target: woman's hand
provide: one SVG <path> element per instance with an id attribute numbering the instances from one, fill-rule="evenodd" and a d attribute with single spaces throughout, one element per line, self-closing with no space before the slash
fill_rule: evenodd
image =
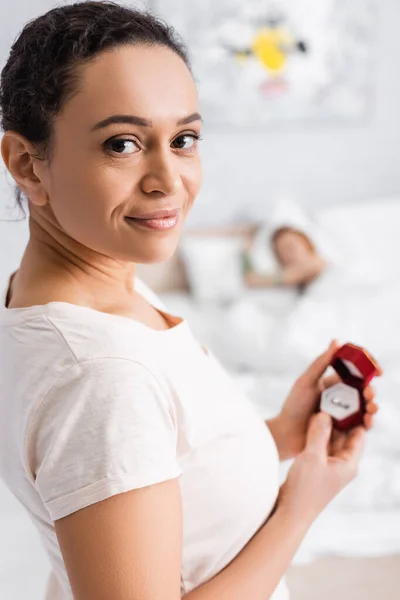
<path id="1" fill-rule="evenodd" d="M 305 520 L 309 525 L 336 495 L 356 476 L 364 444 L 366 430 L 363 426 L 359 426 L 346 433 L 340 433 L 340 444 L 336 445 L 331 441 L 332 425 L 332 419 L 328 414 L 318 413 L 311 417 L 306 435 L 305 447 L 296 459 L 290 469 L 286 481 L 280 489 L 276 507 L 282 510 L 287 511 L 291 518 Z"/>
<path id="2" fill-rule="evenodd" d="M 317 358 L 301 376 L 296 381 L 279 415 L 267 422 L 278 448 L 281 460 L 292 458 L 298 455 L 304 449 L 309 421 L 319 404 L 322 391 L 340 381 L 340 377 L 336 374 L 327 377 L 323 376 L 339 346 L 338 341 L 333 341 L 327 350 Z M 366 412 L 364 416 L 364 427 L 369 430 L 373 425 L 373 416 L 379 408 L 375 401 L 375 389 L 371 386 L 367 386 L 364 391 L 364 396 L 366 400 Z M 338 431 L 333 430 L 333 439 L 342 439 Z M 381 369 L 378 374 L 382 373 Z"/>

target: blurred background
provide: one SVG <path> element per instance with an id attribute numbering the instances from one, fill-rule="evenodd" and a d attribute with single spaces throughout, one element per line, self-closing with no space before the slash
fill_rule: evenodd
<path id="1" fill-rule="evenodd" d="M 186 318 L 197 337 L 212 350 L 265 418 L 277 413 L 295 378 L 333 338 L 365 346 L 382 365 L 385 375 L 375 382 L 381 407 L 374 430 L 370 431 L 359 477 L 338 496 L 314 524 L 295 557 L 288 576 L 294 600 L 333 599 L 396 599 L 400 562 L 400 448 L 398 430 L 400 417 L 400 175 L 398 150 L 400 143 L 400 78 L 398 74 L 400 3 L 396 0 L 211 0 L 157 0 L 129 3 L 152 10 L 174 25 L 188 45 L 199 92 L 204 125 L 202 146 L 204 185 L 190 214 L 177 252 L 167 263 L 137 266 L 138 285 L 149 285 L 169 311 Z M 0 598 L 42 600 L 49 567 L 36 532 L 21 506 L 0 482 Z M 28 238 L 28 222 L 14 205 L 13 182 L 0 165 L 0 279 L 3 283 L 17 267 Z M 0 59 L 3 66 L 12 42 L 25 22 L 57 5 L 51 0 L 15 0 L 0 4 Z M 290 464 L 283 463 L 282 478 Z"/>

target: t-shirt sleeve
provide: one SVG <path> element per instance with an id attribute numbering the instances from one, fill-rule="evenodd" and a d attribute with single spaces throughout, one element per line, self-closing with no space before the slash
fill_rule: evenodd
<path id="1" fill-rule="evenodd" d="M 112 358 L 101 358 L 78 363 L 68 369 L 54 384 L 33 414 L 27 434 L 27 448 L 34 484 L 53 521 L 94 503 L 130 489 L 139 488 L 179 476 L 181 472 L 176 456 L 177 440 L 177 429 L 169 398 L 152 372 L 142 364 L 128 359 Z"/>

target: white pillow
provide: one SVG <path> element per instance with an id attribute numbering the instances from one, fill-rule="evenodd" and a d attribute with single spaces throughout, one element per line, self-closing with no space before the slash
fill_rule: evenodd
<path id="1" fill-rule="evenodd" d="M 339 264 L 343 258 L 338 246 L 336 247 L 323 227 L 296 203 L 289 199 L 282 199 L 277 202 L 269 214 L 264 223 L 257 232 L 251 249 L 249 255 L 255 270 L 259 272 L 270 272 L 276 270 L 279 266 L 272 248 L 270 242 L 272 235 L 278 228 L 286 226 L 292 227 L 305 233 L 312 242 L 320 256 L 326 259 L 330 264 Z"/>
<path id="2" fill-rule="evenodd" d="M 179 251 L 184 263 L 190 288 L 195 299 L 202 302 L 226 302 L 237 298 L 244 290 L 240 256 L 244 241 L 239 237 L 211 235 L 194 236 L 183 236 L 180 243 Z"/>
<path id="3" fill-rule="evenodd" d="M 398 258 L 400 254 L 400 197 L 378 199 L 374 201 L 344 205 L 322 209 L 315 213 L 315 217 L 319 225 L 328 231 L 329 235 L 341 249 L 343 257 L 342 263 L 343 271 L 348 281 L 357 284 L 384 284 L 400 276 L 400 262 Z"/>

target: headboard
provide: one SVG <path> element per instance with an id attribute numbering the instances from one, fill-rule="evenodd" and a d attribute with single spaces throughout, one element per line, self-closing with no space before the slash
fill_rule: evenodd
<path id="1" fill-rule="evenodd" d="M 137 264 L 136 269 L 136 273 L 151 289 L 157 293 L 176 291 L 190 291 L 184 263 L 179 251 L 179 244 L 172 257 L 167 261 L 159 263 L 143 264 Z M 253 235 L 260 224 L 254 223 L 240 225 L 229 225 L 214 227 L 201 227 L 185 229 L 182 235 L 187 236 L 238 236 L 242 238 L 244 244 Z"/>

